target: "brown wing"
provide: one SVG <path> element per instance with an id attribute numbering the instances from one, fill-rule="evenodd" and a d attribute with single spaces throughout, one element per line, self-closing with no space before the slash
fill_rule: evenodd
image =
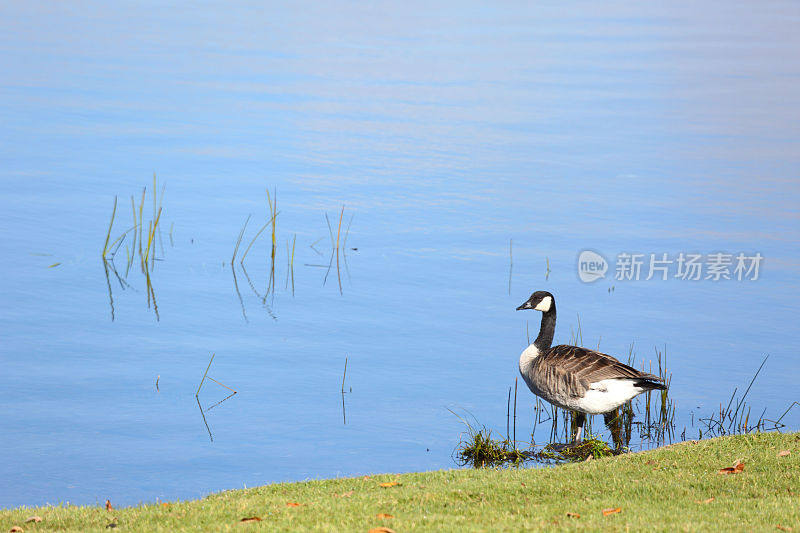
<path id="1" fill-rule="evenodd" d="M 561 396 L 581 397 L 592 383 L 606 379 L 639 379 L 658 383 L 662 381 L 659 377 L 652 374 L 642 372 L 620 362 L 612 356 L 592 350 L 580 347 L 565 345 L 558 345 L 551 348 L 534 360 L 533 367 L 533 374 L 537 377 L 536 381 L 539 388 L 555 392 Z"/>

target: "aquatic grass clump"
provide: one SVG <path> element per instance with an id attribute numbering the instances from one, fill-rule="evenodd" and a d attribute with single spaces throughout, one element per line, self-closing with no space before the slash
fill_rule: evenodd
<path id="1" fill-rule="evenodd" d="M 111 241 L 111 235 L 114 225 L 117 208 L 118 199 L 115 195 L 112 213 L 101 253 L 101 257 L 107 281 L 112 322 L 115 318 L 114 305 L 109 273 L 114 274 L 123 290 L 132 286 L 128 281 L 131 267 L 138 253 L 139 263 L 145 280 L 148 308 L 151 304 L 158 321 L 159 315 L 151 274 L 155 267 L 156 255 L 156 240 L 160 244 L 162 258 L 164 254 L 164 248 L 161 236 L 161 217 L 163 209 L 162 205 L 165 187 L 162 183 L 160 196 L 157 187 L 157 179 L 154 172 L 153 179 L 153 192 L 152 197 L 153 211 L 152 218 L 145 224 L 144 217 L 144 207 L 146 196 L 146 187 L 142 189 L 141 199 L 137 208 L 133 195 L 131 197 L 131 204 L 133 219 L 133 225 L 120 234 L 117 238 Z M 114 260 L 117 252 L 122 246 L 125 242 L 126 260 L 124 275 L 120 275 Z M 124 241 L 131 234 L 132 241 L 129 245 Z M 147 225 L 146 234 L 144 229 Z"/>
<path id="2" fill-rule="evenodd" d="M 558 463 L 582 461 L 588 458 L 600 458 L 619 454 L 627 449 L 618 444 L 613 448 L 598 436 L 588 433 L 591 437 L 579 443 L 561 444 L 553 440 L 537 451 L 533 438 L 526 448 L 518 448 L 516 439 L 511 437 L 510 428 L 508 428 L 506 437 L 502 439 L 493 439 L 491 430 L 482 425 L 472 424 L 451 410 L 449 411 L 457 416 L 466 427 L 454 452 L 454 461 L 461 466 L 469 465 L 475 468 L 511 465 L 519 465 L 527 461 L 533 461 L 543 463 Z M 555 412 L 551 417 L 554 422 L 560 417 Z M 571 411 L 561 410 L 567 416 L 571 416 Z"/>
<path id="3" fill-rule="evenodd" d="M 524 451 L 518 450 L 510 439 L 497 440 L 492 438 L 491 430 L 483 427 L 476 431 L 469 425 L 466 436 L 459 445 L 455 453 L 455 460 L 461 466 L 471 465 L 475 468 L 498 466 L 509 464 L 520 464 L 530 455 Z"/>
<path id="4" fill-rule="evenodd" d="M 595 459 L 617 455 L 623 452 L 624 448 L 613 448 L 607 443 L 594 435 L 590 438 L 578 443 L 564 444 L 551 442 L 537 451 L 533 445 L 525 449 L 519 449 L 514 441 L 508 438 L 500 439 L 494 439 L 490 430 L 484 426 L 476 430 L 472 425 L 467 425 L 467 431 L 462 435 L 462 439 L 456 449 L 454 460 L 461 466 L 469 465 L 475 468 L 511 465 L 520 465 L 527 461 L 533 461 L 541 463 L 559 463 L 584 461 L 590 458 Z"/>
<path id="5" fill-rule="evenodd" d="M 338 285 L 340 294 L 343 293 L 340 262 L 340 252 L 344 263 L 345 269 L 349 278 L 349 268 L 347 264 L 346 244 L 354 214 L 351 215 L 342 240 L 342 224 L 345 208 L 344 204 L 342 206 L 338 222 L 337 230 L 335 238 L 327 211 L 325 217 L 329 233 L 331 244 L 331 253 L 330 258 L 323 281 L 323 286 L 325 286 L 329 274 L 334 264 L 334 258 L 336 266 Z M 320 239 L 310 246 L 319 253 L 314 246 Z M 325 267 L 325 265 L 312 265 L 308 264 L 305 266 L 320 266 Z"/>
<path id="6" fill-rule="evenodd" d="M 618 455 L 623 450 L 612 448 L 604 441 L 593 435 L 592 437 L 581 442 L 567 445 L 552 443 L 548 444 L 539 452 L 533 455 L 536 459 L 542 462 L 550 461 L 559 462 L 573 462 L 584 461 L 591 458 L 596 459 Z"/>
<path id="7" fill-rule="evenodd" d="M 498 466 L 508 464 L 521 464 L 526 458 L 528 452 L 518 449 L 514 440 L 510 438 L 508 431 L 505 439 L 499 440 L 492 437 L 491 430 L 485 426 L 477 424 L 477 419 L 469 413 L 475 424 L 472 423 L 448 407 L 448 410 L 462 422 L 466 429 L 460 436 L 460 441 L 453 453 L 453 460 L 461 466 L 471 465 L 475 468 Z"/>
<path id="8" fill-rule="evenodd" d="M 236 269 L 240 269 L 252 291 L 256 296 L 267 313 L 275 320 L 275 317 L 267 300 L 271 295 L 274 300 L 276 288 L 277 230 L 277 218 L 280 213 L 277 209 L 277 190 L 272 193 L 267 188 L 266 192 L 267 200 L 267 220 L 254 234 L 242 253 L 238 254 L 243 241 L 251 215 L 248 215 L 234 243 L 233 253 L 230 261 L 230 265 L 234 283 L 234 287 L 242 309 L 243 318 L 247 323 L 248 319 L 243 298 L 239 288 Z M 263 294 L 256 287 L 248 272 L 245 261 L 250 251 L 264 232 L 271 227 L 269 248 L 267 260 L 268 280 L 265 281 L 265 288 Z M 289 280 L 292 284 L 292 293 L 294 296 L 294 253 L 295 245 L 293 241 L 291 249 L 287 240 L 287 268 L 286 289 L 288 290 Z M 238 257 L 239 267 L 234 263 Z"/>

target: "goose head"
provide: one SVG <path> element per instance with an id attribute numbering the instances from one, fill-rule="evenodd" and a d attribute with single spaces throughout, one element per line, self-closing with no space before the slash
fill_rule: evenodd
<path id="1" fill-rule="evenodd" d="M 554 299 L 553 295 L 546 291 L 536 291 L 531 295 L 529 299 L 516 309 L 519 310 L 531 309 L 541 311 L 545 313 L 549 311 L 553 305 Z"/>

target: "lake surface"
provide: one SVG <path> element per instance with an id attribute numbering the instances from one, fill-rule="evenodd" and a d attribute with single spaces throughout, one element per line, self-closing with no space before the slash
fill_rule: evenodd
<path id="1" fill-rule="evenodd" d="M 747 384 L 766 354 L 770 358 L 747 396 L 754 413 L 776 418 L 796 399 L 800 260 L 800 65 L 797 60 L 800 7 L 796 2 L 672 4 L 669 9 L 628 3 L 491 7 L 481 3 L 327 4 L 202 4 L 189 9 L 145 4 L 99 5 L 27 2 L 0 6 L 0 339 L 0 507 L 66 502 L 127 504 L 197 497 L 212 491 L 287 480 L 449 468 L 464 425 L 448 408 L 505 434 L 507 393 L 517 374 L 518 355 L 538 329 L 539 313 L 514 311 L 537 288 L 555 293 L 559 314 L 555 341 L 568 342 L 580 324 L 584 344 L 625 359 L 633 342 L 638 367 L 666 349 L 678 430 L 696 438 L 698 417 L 709 415 Z M 129 232 L 107 271 L 101 258 L 115 196 L 119 202 L 110 241 L 134 225 L 131 204 L 147 188 L 142 220 L 153 220 L 152 173 L 164 191 L 149 288 L 138 258 L 128 269 Z M 700 254 L 707 269 L 709 255 L 721 252 L 733 255 L 729 280 L 675 278 L 677 263 L 646 281 L 650 255 Z M 238 234 L 250 214 L 238 257 L 268 218 L 267 190 L 277 197 L 275 272 L 270 288 L 271 228 L 256 240 L 243 265 L 231 260 Z M 591 249 L 608 261 L 606 277 L 589 284 L 579 280 L 577 257 Z M 519 392 L 517 438 L 531 433 L 534 398 L 524 387 Z M 644 254 L 640 280 L 615 279 L 620 254 Z M 763 256 L 759 270 L 736 280 L 734 267 L 737 254 Z M 326 214 L 335 240 L 343 207 L 338 270 Z M 800 428 L 800 408 L 783 418 L 789 429 Z M 212 354 L 208 377 L 194 398 Z M 295 241 L 293 268 L 286 249 Z"/>

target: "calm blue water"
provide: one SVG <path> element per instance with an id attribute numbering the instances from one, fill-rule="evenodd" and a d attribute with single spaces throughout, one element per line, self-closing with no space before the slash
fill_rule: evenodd
<path id="1" fill-rule="evenodd" d="M 65 502 L 89 504 L 109 498 L 114 504 L 196 497 L 212 491 L 286 480 L 451 467 L 462 423 L 447 410 L 469 411 L 483 424 L 504 433 L 507 391 L 517 374 L 517 356 L 538 328 L 539 314 L 513 311 L 536 288 L 555 293 L 559 312 L 556 341 L 567 342 L 580 321 L 585 344 L 624 358 L 633 342 L 639 362 L 653 359 L 655 346 L 667 352 L 679 433 L 698 414 L 708 415 L 749 379 L 767 353 L 769 360 L 749 395 L 754 410 L 778 416 L 797 397 L 800 210 L 800 68 L 797 63 L 799 6 L 795 2 L 682 4 L 663 9 L 623 3 L 492 7 L 480 3 L 264 6 L 260 3 L 172 8 L 142 2 L 123 5 L 12 3 L 0 7 L 0 360 L 0 507 Z M 614 280 L 614 260 L 619 253 L 720 253 L 763 255 L 758 281 Z M 133 224 L 129 197 L 148 187 L 144 221 L 152 219 L 152 172 L 164 186 L 161 239 L 150 275 L 159 315 L 148 305 L 146 280 L 135 262 L 126 278 L 125 241 L 113 262 L 129 286 L 106 274 L 100 257 L 115 195 L 120 199 L 112 240 Z M 229 262 L 240 228 L 251 213 L 243 248 L 267 218 L 266 188 L 278 193 L 276 289 L 264 300 L 269 278 L 267 234 L 257 241 L 234 279 Z M 577 277 L 576 257 L 584 248 L 601 252 L 612 264 L 606 279 L 587 285 Z M 353 216 L 339 271 L 323 268 L 332 257 L 326 212 L 335 228 L 343 204 L 345 225 Z M 531 432 L 533 396 L 521 389 L 517 438 Z M 229 391 L 207 379 L 200 394 L 208 431 L 194 396 L 212 353 L 217 354 L 207 375 L 239 392 L 211 410 Z M 296 236 L 293 291 L 287 281 L 287 241 Z M 346 415 L 343 421 L 341 386 L 346 356 Z M 783 420 L 797 430 L 800 418 L 796 409 Z M 509 291 L 509 241 L 513 239 L 513 266 Z"/>

